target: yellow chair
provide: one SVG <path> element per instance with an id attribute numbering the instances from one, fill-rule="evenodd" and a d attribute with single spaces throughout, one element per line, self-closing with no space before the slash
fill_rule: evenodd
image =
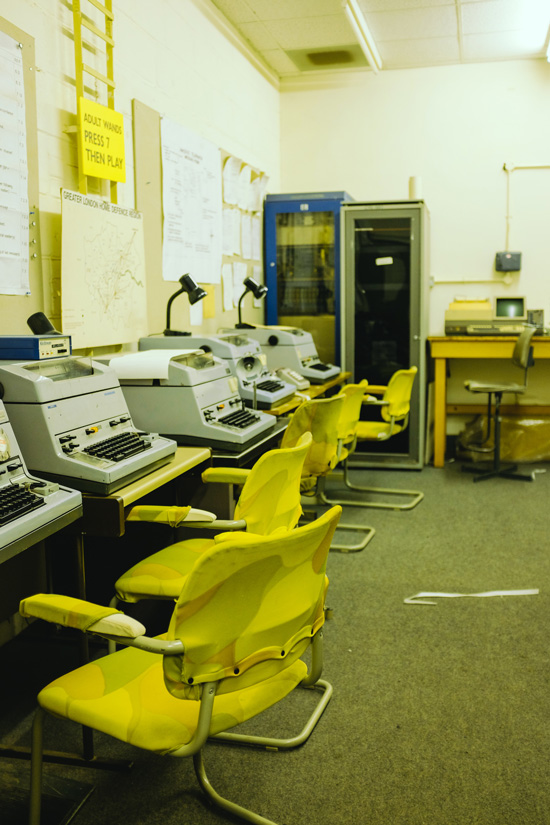
<path id="1" fill-rule="evenodd" d="M 304 401 L 292 416 L 281 442 L 281 448 L 289 447 L 298 442 L 305 432 L 312 433 L 313 441 L 304 462 L 301 488 L 305 502 L 309 496 L 313 503 L 327 504 L 324 492 L 326 478 L 341 460 L 341 456 L 347 449 L 345 443 L 349 427 L 347 423 L 351 413 L 346 410 L 346 398 L 342 393 L 329 398 Z M 375 529 L 369 526 L 339 523 L 338 530 L 348 531 L 366 534 L 359 542 L 347 543 L 333 542 L 332 549 L 344 552 L 354 552 L 364 549 L 375 534 Z"/>
<path id="2" fill-rule="evenodd" d="M 293 747 L 306 741 L 331 697 L 332 686 L 320 678 L 322 669 L 322 630 L 325 619 L 326 563 L 330 544 L 342 509 L 336 506 L 312 524 L 264 538 L 244 533 L 218 535 L 212 547 L 198 558 L 180 593 L 166 634 L 149 639 L 142 625 L 118 611 L 68 597 L 42 594 L 21 601 L 20 613 L 86 631 L 129 647 L 89 663 L 53 681 L 40 692 L 33 726 L 30 825 L 40 824 L 43 724 L 46 712 L 102 732 L 129 744 L 167 756 L 192 756 L 199 784 L 212 801 L 228 813 L 257 824 L 271 821 L 216 794 L 205 773 L 202 750 L 209 737 L 217 737 L 282 700 L 298 686 L 321 690 L 321 699 L 300 735 L 286 740 L 247 736 L 236 739 L 264 747 Z M 310 668 L 301 658 L 311 646 Z"/>
<path id="3" fill-rule="evenodd" d="M 208 468 L 202 475 L 203 482 L 243 484 L 235 509 L 233 520 L 216 519 L 213 513 L 186 508 L 139 505 L 133 508 L 127 516 L 127 521 L 146 521 L 175 526 L 186 526 L 222 532 L 240 530 L 260 535 L 268 535 L 281 528 L 288 530 L 296 526 L 302 512 L 300 490 L 302 468 L 312 440 L 311 435 L 306 434 L 290 448 L 272 450 L 264 454 L 251 469 L 231 468 Z M 116 595 L 111 604 L 116 607 L 117 601 L 136 602 L 142 599 L 174 600 L 178 598 L 187 576 L 199 557 L 214 545 L 214 538 L 195 538 L 177 542 L 138 562 L 119 577 L 115 584 Z M 210 515 L 210 521 L 203 520 Z"/>
<path id="4" fill-rule="evenodd" d="M 362 403 L 380 408 L 381 421 L 358 421 L 354 437 L 348 437 L 346 455 L 342 458 L 344 484 L 351 490 L 364 493 L 407 497 L 406 502 L 390 501 L 360 501 L 356 499 L 334 499 L 325 495 L 324 503 L 371 508 L 409 510 L 415 507 L 424 497 L 423 492 L 411 490 L 362 486 L 352 483 L 349 475 L 350 471 L 349 457 L 354 453 L 358 442 L 367 441 L 379 442 L 387 440 L 405 430 L 408 425 L 410 402 L 414 380 L 418 369 L 414 366 L 407 370 L 399 370 L 394 373 L 387 386 L 357 384 L 344 386 L 342 393 L 356 394 L 362 385 L 365 390 Z"/>

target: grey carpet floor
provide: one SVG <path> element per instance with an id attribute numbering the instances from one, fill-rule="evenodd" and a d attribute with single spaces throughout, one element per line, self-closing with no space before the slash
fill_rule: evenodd
<path id="1" fill-rule="evenodd" d="M 500 479 L 474 484 L 471 475 L 461 473 L 459 464 L 449 463 L 444 470 L 355 472 L 355 478 L 362 483 L 422 489 L 426 497 L 414 510 L 405 512 L 345 508 L 345 520 L 376 527 L 376 535 L 362 553 L 330 553 L 328 603 L 335 613 L 325 630 L 325 677 L 334 685 L 334 696 L 309 742 L 291 752 L 268 752 L 211 744 L 204 750 L 207 770 L 216 790 L 282 825 L 358 825 L 545 825 L 550 822 L 550 788 L 547 777 L 550 752 L 549 694 L 550 542 L 550 467 L 533 484 Z M 205 803 L 194 777 L 192 762 L 154 756 L 97 735 L 97 752 L 134 758 L 134 769 L 124 774 L 47 766 L 46 773 L 95 784 L 95 791 L 74 820 L 76 825 L 116 822 L 208 825 L 228 820 Z M 284 736 L 299 729 L 312 703 L 311 693 L 299 690 L 248 728 Z M 539 595 L 437 600 L 437 605 L 404 604 L 405 599 L 421 591 L 472 593 L 537 588 Z M 0 731 L 10 741 L 27 742 L 30 714 L 25 690 L 14 703 L 11 723 L 4 703 Z M 46 747 L 79 749 L 79 729 L 63 721 L 47 720 Z"/>

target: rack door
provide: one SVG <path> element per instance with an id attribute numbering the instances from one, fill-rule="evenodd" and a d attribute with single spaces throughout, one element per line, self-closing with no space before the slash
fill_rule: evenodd
<path id="1" fill-rule="evenodd" d="M 345 369 L 353 371 L 354 381 L 365 379 L 372 385 L 386 385 L 395 371 L 415 365 L 419 367 L 414 387 L 409 424 L 405 431 L 384 442 L 362 442 L 357 449 L 356 464 L 362 456 L 372 458 L 378 456 L 383 464 L 422 466 L 421 448 L 422 412 L 420 403 L 424 358 L 422 348 L 422 282 L 420 261 L 421 239 L 420 212 L 419 208 L 357 208 L 345 212 L 345 310 L 343 330 L 345 353 Z M 365 407 L 364 419 L 380 420 L 379 409 Z"/>

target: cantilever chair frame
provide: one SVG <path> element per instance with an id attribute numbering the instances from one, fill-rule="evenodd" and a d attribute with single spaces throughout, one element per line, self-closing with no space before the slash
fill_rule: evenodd
<path id="1" fill-rule="evenodd" d="M 305 488 L 302 497 L 304 508 L 302 522 L 316 518 L 316 510 L 305 509 L 309 505 L 314 506 L 316 504 L 333 506 L 325 497 L 326 478 L 339 463 L 343 448 L 343 443 L 340 436 L 339 427 L 345 402 L 344 396 L 340 393 L 331 397 L 304 401 L 292 416 L 290 425 L 283 437 L 281 445 L 286 445 L 285 438 L 291 440 L 296 437 L 296 433 L 292 433 L 291 427 L 296 426 L 295 422 L 303 418 L 304 432 L 308 431 L 306 427 L 311 426 L 312 435 L 315 427 L 315 416 L 312 415 L 310 421 L 307 411 L 316 408 L 324 411 L 320 427 L 323 429 L 323 442 L 326 446 L 323 465 L 313 471 L 307 457 L 304 465 L 306 474 L 304 478 Z M 333 539 L 331 550 L 345 553 L 358 552 L 364 549 L 375 535 L 376 529 L 370 526 L 339 522 L 337 531 L 366 534 L 361 540 L 347 544 Z M 314 437 L 311 451 L 316 450 L 316 442 Z M 313 486 L 307 488 L 307 481 L 313 482 Z"/>
<path id="2" fill-rule="evenodd" d="M 535 481 L 535 473 L 527 474 L 516 472 L 518 467 L 517 463 L 512 463 L 505 466 L 501 465 L 501 416 L 500 409 L 503 393 L 509 393 L 519 395 L 524 394 L 527 387 L 527 381 L 528 369 L 534 365 L 533 352 L 531 341 L 537 326 L 525 324 L 523 331 L 519 335 L 515 344 L 511 360 L 513 365 L 523 370 L 524 379 L 523 384 L 507 383 L 485 383 L 472 380 L 465 381 L 464 385 L 467 390 L 475 394 L 484 393 L 488 394 L 487 417 L 487 428 L 483 440 L 474 446 L 479 449 L 490 440 L 492 422 L 494 433 L 494 444 L 492 449 L 483 452 L 493 452 L 493 464 L 489 470 L 475 464 L 462 464 L 462 471 L 474 473 L 474 483 L 496 477 L 500 477 L 526 481 Z M 492 399 L 494 395 L 494 413 L 492 409 Z"/>
<path id="3" fill-rule="evenodd" d="M 359 485 L 352 482 L 349 474 L 354 465 L 348 461 L 355 451 L 358 439 L 356 430 L 354 439 L 347 449 L 347 455 L 342 462 L 342 472 L 334 471 L 330 476 L 335 480 L 342 480 L 348 489 L 355 492 L 400 497 L 407 497 L 407 501 L 401 503 L 397 500 L 383 501 L 361 501 L 356 499 L 336 498 L 329 496 L 322 490 L 320 499 L 327 505 L 353 506 L 367 508 L 402 510 L 410 510 L 417 506 L 424 497 L 424 493 L 416 490 L 391 488 L 383 488 Z M 409 412 L 402 416 L 392 415 L 390 411 L 390 402 L 382 398 L 375 398 L 376 394 L 384 396 L 390 384 L 386 385 L 367 385 L 364 400 L 365 405 L 384 408 L 389 419 L 387 429 L 379 433 L 376 442 L 389 440 L 394 434 L 396 425 L 399 425 L 399 433 L 408 427 Z M 390 381 L 399 374 L 413 371 L 413 381 L 417 371 L 417 367 L 413 367 L 408 370 L 400 370 L 396 372 Z"/>
<path id="4" fill-rule="evenodd" d="M 311 525 L 268 537 L 241 534 L 225 537 L 197 563 L 175 607 L 167 636 L 147 637 L 141 623 L 115 610 L 73 598 L 39 594 L 22 600 L 20 612 L 90 633 L 138 650 L 128 663 L 123 650 L 61 677 L 42 690 L 33 723 L 31 767 L 30 825 L 40 825 L 42 786 L 43 723 L 47 712 L 96 728 L 129 744 L 175 757 L 191 756 L 200 787 L 218 807 L 255 825 L 275 825 L 272 821 L 220 796 L 212 787 L 205 771 L 201 749 L 208 740 L 257 746 L 267 749 L 294 748 L 306 742 L 332 696 L 332 685 L 320 678 L 323 665 L 322 631 L 327 611 L 324 601 L 327 587 L 325 568 L 330 543 L 342 509 L 336 506 Z M 299 687 L 321 690 L 322 696 L 300 734 L 286 739 L 226 733 L 225 729 L 255 717 Z M 228 588 L 244 591 L 258 578 L 257 594 L 263 594 L 253 610 L 236 611 L 236 618 L 223 631 Z M 177 714 L 171 704 L 179 705 L 178 699 L 190 706 L 198 702 L 198 716 Z M 80 686 L 90 680 L 91 669 L 99 669 L 106 683 L 93 677 L 92 691 L 83 696 Z M 274 610 L 273 593 L 284 596 L 285 611 Z M 143 653 L 163 656 L 162 667 L 153 673 L 152 659 Z M 217 692 L 230 701 L 214 715 Z M 312 648 L 309 668 L 301 659 L 307 648 Z M 295 597 L 296 575 L 301 584 L 298 604 Z M 228 649 L 227 642 L 235 631 L 238 635 Z M 155 712 L 160 717 L 160 728 L 154 726 Z M 161 696 L 172 694 L 168 706 Z M 120 720 L 115 709 L 125 708 Z M 249 698 L 249 689 L 260 691 Z M 132 695 L 131 708 L 125 705 Z"/>

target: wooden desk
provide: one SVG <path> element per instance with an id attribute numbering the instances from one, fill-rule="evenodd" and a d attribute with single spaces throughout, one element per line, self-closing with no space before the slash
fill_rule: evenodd
<path id="1" fill-rule="evenodd" d="M 312 399 L 320 397 L 330 389 L 344 383 L 351 376 L 351 372 L 342 372 L 337 376 L 321 384 L 311 384 L 310 387 L 300 392 Z M 277 416 L 282 416 L 295 409 L 302 403 L 304 399 L 294 396 L 290 400 L 278 406 L 264 411 Z"/>
<path id="2" fill-rule="evenodd" d="M 468 336 L 446 336 L 442 337 L 429 337 L 430 350 L 435 366 L 434 405 L 434 467 L 444 467 L 446 436 L 446 416 L 447 412 L 446 393 L 447 361 L 451 359 L 474 359 L 478 360 L 491 359 L 511 360 L 513 349 L 516 341 L 516 337 Z M 543 359 L 550 359 L 550 337 L 535 336 L 532 340 L 534 360 Z M 468 410 L 458 407 L 453 409 L 454 413 Z M 540 406 L 537 411 L 542 412 L 548 408 Z M 474 411 L 474 407 L 469 407 L 470 411 Z M 525 407 L 526 412 L 531 408 Z"/>
<path id="3" fill-rule="evenodd" d="M 211 457 L 211 450 L 207 447 L 182 446 L 177 448 L 174 459 L 165 465 L 107 496 L 83 493 L 83 510 L 82 533 L 92 536 L 104 536 L 119 537 L 125 533 L 125 509 L 156 489 L 186 473 L 203 463 L 208 462 Z"/>

